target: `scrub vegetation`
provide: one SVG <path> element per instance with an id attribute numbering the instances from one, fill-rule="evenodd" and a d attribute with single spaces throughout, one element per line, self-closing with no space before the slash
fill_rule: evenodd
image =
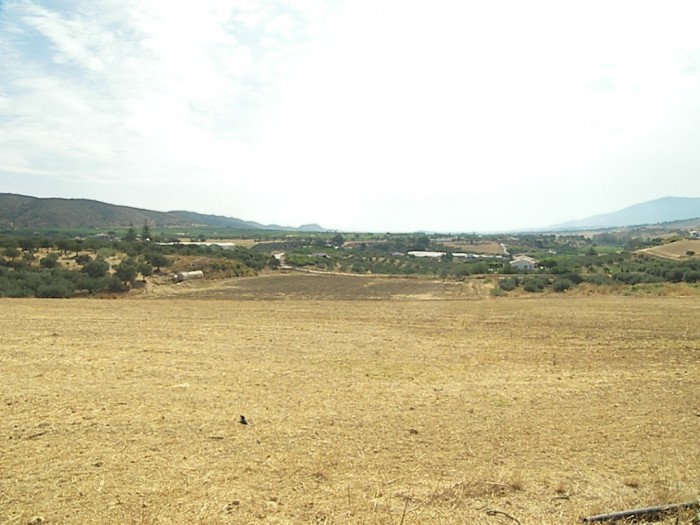
<path id="1" fill-rule="evenodd" d="M 583 283 L 598 287 L 618 288 L 668 283 L 686 283 L 695 286 L 700 280 L 700 240 L 688 240 L 675 233 L 653 237 L 642 231 L 584 234 L 494 235 L 359 234 L 219 231 L 217 236 L 196 235 L 184 238 L 166 230 L 154 232 L 145 224 L 140 232 L 132 227 L 123 231 L 70 237 L 66 231 L 22 232 L 7 232 L 0 236 L 0 297 L 72 297 L 78 295 L 122 294 L 140 286 L 150 277 L 163 277 L 175 271 L 202 270 L 209 279 L 249 276 L 282 268 L 309 272 L 366 275 L 408 276 L 461 281 L 487 277 L 497 280 L 496 295 L 511 293 L 569 292 Z M 537 267 L 529 272 L 518 271 L 509 263 L 516 255 L 527 255 L 537 260 Z"/>

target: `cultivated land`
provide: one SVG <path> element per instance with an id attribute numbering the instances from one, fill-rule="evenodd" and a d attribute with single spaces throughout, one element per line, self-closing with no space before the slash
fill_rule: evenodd
<path id="1" fill-rule="evenodd" d="M 223 291 L 199 284 L 164 288 L 127 300 L 0 300 L 4 314 L 0 320 L 0 523 L 183 524 L 297 523 L 302 524 L 508 524 L 574 524 L 587 515 L 642 506 L 691 500 L 700 496 L 700 303 L 697 297 L 546 296 L 493 299 L 479 287 L 427 281 L 346 278 L 308 281 L 298 276 L 238 280 Z M 246 427 L 237 422 L 242 413 L 251 421 Z"/>

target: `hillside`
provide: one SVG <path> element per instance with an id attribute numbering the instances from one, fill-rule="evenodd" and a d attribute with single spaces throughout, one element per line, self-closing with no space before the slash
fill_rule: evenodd
<path id="1" fill-rule="evenodd" d="M 700 256 L 700 240 L 695 240 L 685 239 L 682 240 L 645 249 L 641 251 L 663 258 L 673 260 L 684 260 L 693 257 L 697 254 Z"/>
<path id="2" fill-rule="evenodd" d="M 4 193 L 0 193 L 0 228 L 108 228 L 127 227 L 131 225 L 140 225 L 147 221 L 152 227 L 207 227 L 241 229 L 255 229 L 323 231 L 319 225 L 308 225 L 296 228 L 273 225 L 264 225 L 231 217 L 201 214 L 187 211 L 176 211 L 162 212 L 110 204 L 92 200 L 82 199 L 42 198 Z"/>
<path id="3" fill-rule="evenodd" d="M 700 218 L 700 198 L 676 197 L 665 197 L 658 199 L 633 205 L 615 212 L 588 217 L 583 219 L 570 221 L 550 227 L 555 230 L 621 227 L 662 223 Z"/>

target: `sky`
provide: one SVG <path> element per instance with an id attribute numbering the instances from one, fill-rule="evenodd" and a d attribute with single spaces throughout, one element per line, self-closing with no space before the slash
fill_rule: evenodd
<path id="1" fill-rule="evenodd" d="M 161 211 L 186 210 L 290 227 L 311 223 L 343 231 L 389 231 L 488 232 L 544 227 L 611 211 L 665 196 L 700 197 L 700 1 L 687 0 L 197 0 L 0 0 L 0 192 L 46 197 L 83 198 Z"/>

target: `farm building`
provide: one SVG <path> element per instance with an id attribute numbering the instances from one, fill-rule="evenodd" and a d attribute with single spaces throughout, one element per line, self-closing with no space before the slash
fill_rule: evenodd
<path id="1" fill-rule="evenodd" d="M 178 272 L 171 277 L 174 282 L 181 282 L 193 279 L 203 279 L 204 275 L 202 270 L 196 270 L 194 271 L 188 271 Z"/>
<path id="2" fill-rule="evenodd" d="M 421 258 L 422 257 L 439 258 L 445 256 L 445 252 L 423 251 L 410 251 L 409 250 L 408 255 Z"/>
<path id="3" fill-rule="evenodd" d="M 531 271 L 536 269 L 537 264 L 536 260 L 530 257 L 526 256 L 516 256 L 511 262 L 510 260 L 510 265 L 520 271 Z"/>

